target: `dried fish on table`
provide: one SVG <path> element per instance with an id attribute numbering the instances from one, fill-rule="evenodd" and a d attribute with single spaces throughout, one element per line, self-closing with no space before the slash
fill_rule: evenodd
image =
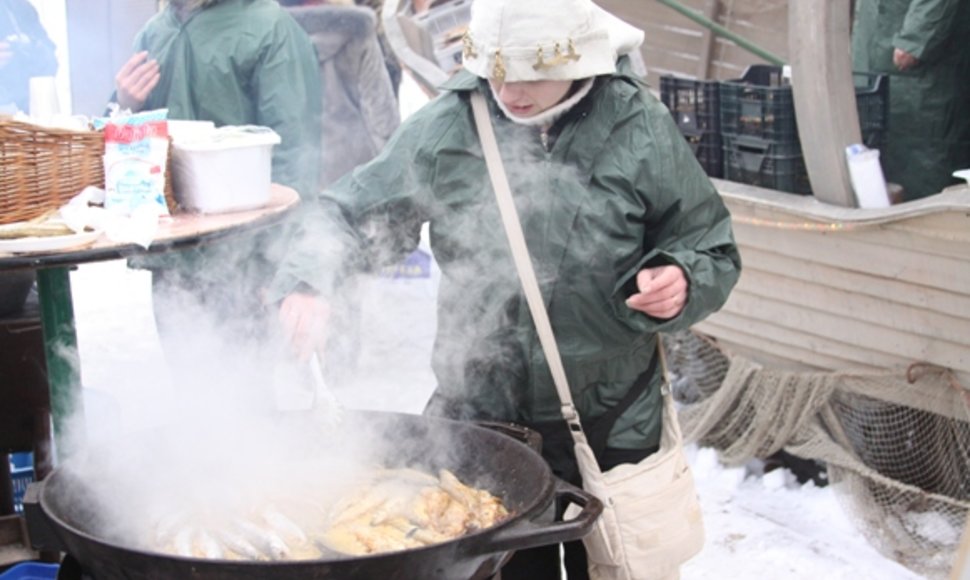
<path id="1" fill-rule="evenodd" d="M 47 222 L 41 223 L 19 222 L 12 224 L 7 224 L 0 227 L 0 240 L 8 240 L 25 238 L 30 237 L 50 237 L 68 235 L 74 235 L 76 232 L 65 224 L 60 222 Z"/>

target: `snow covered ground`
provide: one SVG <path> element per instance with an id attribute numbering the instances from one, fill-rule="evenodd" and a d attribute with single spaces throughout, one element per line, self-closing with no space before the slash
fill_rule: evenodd
<path id="1" fill-rule="evenodd" d="M 691 448 L 690 453 L 705 518 L 707 537 L 705 549 L 682 569 L 682 579 L 799 579 L 908 580 L 922 578 L 876 552 L 843 512 L 833 489 L 797 484 L 789 471 L 777 470 L 765 475 L 749 474 L 745 469 L 721 467 L 712 449 Z M 123 260 L 82 266 L 72 276 L 89 429 L 136 428 L 157 419 L 171 400 L 172 392 L 151 313 L 150 280 L 146 272 L 127 269 Z M 436 279 L 434 270 L 430 278 L 394 280 L 374 277 L 363 285 L 363 350 L 359 372 L 352 387 L 338 387 L 336 394 L 345 405 L 352 408 L 419 413 L 432 390 L 433 380 L 428 361 L 434 334 Z M 405 116 L 422 104 L 424 97 L 413 83 L 402 84 L 402 112 Z"/>

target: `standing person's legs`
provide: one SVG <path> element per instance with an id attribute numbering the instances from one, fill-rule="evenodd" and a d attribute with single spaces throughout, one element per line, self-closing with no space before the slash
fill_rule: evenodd
<path id="1" fill-rule="evenodd" d="M 266 310 L 260 302 L 257 289 L 244 278 L 219 281 L 201 280 L 179 268 L 152 270 L 152 305 L 160 342 L 174 380 L 177 386 L 216 385 L 234 380 L 269 381 L 266 354 L 262 352 L 269 334 L 269 317 Z"/>
<path id="2" fill-rule="evenodd" d="M 588 566 L 588 562 L 585 548 L 582 541 L 574 541 L 563 544 L 564 552 L 564 567 L 566 571 L 566 578 L 569 580 L 589 580 Z"/>
<path id="3" fill-rule="evenodd" d="M 500 575 L 501 580 L 561 580 L 560 544 L 539 547 L 517 551 L 501 570 Z"/>
<path id="4" fill-rule="evenodd" d="M 561 580 L 564 566 L 570 580 L 587 579 L 585 551 L 580 541 L 565 543 L 565 562 L 561 553 L 561 544 L 557 544 L 518 551 L 501 570 L 501 580 Z M 572 438 L 564 421 L 527 425 L 542 436 L 542 456 L 550 466 L 553 475 L 577 487 L 582 486 L 572 447 Z M 556 506 L 556 517 L 561 520 L 565 506 Z"/>

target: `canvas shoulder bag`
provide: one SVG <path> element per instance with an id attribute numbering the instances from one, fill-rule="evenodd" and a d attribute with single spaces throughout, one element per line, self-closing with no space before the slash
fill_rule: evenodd
<path id="1" fill-rule="evenodd" d="M 664 377 L 662 434 L 659 451 L 636 464 L 622 464 L 604 473 L 600 469 L 582 426 L 571 395 L 559 351 L 543 301 L 501 159 L 484 96 L 474 91 L 471 99 L 473 111 L 486 162 L 518 274 L 561 402 L 562 413 L 573 438 L 575 453 L 585 489 L 603 501 L 604 510 L 592 532 L 583 539 L 587 552 L 591 577 L 598 580 L 648 580 L 676 578 L 681 564 L 701 550 L 704 540 L 702 516 L 690 468 L 683 450 L 683 441 L 671 393 L 659 337 L 658 350 Z"/>

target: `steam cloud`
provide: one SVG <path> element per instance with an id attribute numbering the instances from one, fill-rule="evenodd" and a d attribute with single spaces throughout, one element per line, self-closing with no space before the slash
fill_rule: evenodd
<path id="1" fill-rule="evenodd" d="M 178 351 L 167 376 L 129 376 L 119 380 L 140 381 L 166 389 L 166 405 L 152 410 L 155 415 L 142 430 L 102 430 L 98 437 L 87 436 L 69 447 L 77 450 L 64 462 L 63 469 L 83 483 L 76 490 L 101 509 L 97 515 L 103 520 L 91 526 L 110 538 L 129 544 L 145 536 L 144 521 L 158 521 L 167 513 L 189 511 L 204 513 L 242 509 L 266 494 L 299 493 L 306 484 L 338 491 L 362 469 L 373 467 L 367 459 L 381 456 L 394 440 L 363 437 L 371 431 L 352 414 L 336 431 L 318 422 L 311 413 L 279 411 L 275 402 L 272 370 L 279 363 L 293 364 L 275 336 L 266 341 L 250 341 L 243 330 L 252 320 L 221 320 L 177 301 L 169 308 L 182 314 L 184 325 L 177 321 L 169 331 L 192 330 L 177 337 Z M 483 313 L 482 305 L 471 299 L 466 312 L 448 314 L 466 316 L 465 334 L 436 336 L 444 357 L 463 357 L 470 344 L 480 344 L 482 332 L 496 332 L 520 319 L 510 308 L 526 306 L 518 300 L 520 283 L 507 255 L 479 254 L 451 261 L 441 285 L 441 292 L 461 291 L 452 280 L 479 279 L 478 293 L 486 294 L 493 310 Z M 525 147 L 503 137 L 503 150 L 512 183 L 526 183 L 527 190 L 516 191 L 518 210 L 527 231 L 557 200 L 557 183 L 581 179 L 575 170 L 546 163 L 539 172 Z M 380 344 L 403 349 L 414 345 L 414 318 L 425 313 L 394 308 L 393 292 L 422 293 L 404 282 L 395 289 L 366 276 L 357 288 L 358 300 L 372 292 L 382 296 L 377 314 L 365 313 L 360 323 L 360 345 Z M 426 387 L 406 384 L 413 377 L 387 369 L 388 357 L 365 348 L 356 382 L 340 387 L 364 391 L 374 386 L 371 375 L 396 376 L 401 390 Z M 497 349 L 475 353 L 485 368 L 513 368 L 521 363 L 520 354 Z M 339 349 L 332 349 L 326 365 L 332 369 L 358 362 L 339 359 Z M 552 284 L 552 270 L 536 265 L 541 284 Z M 320 232 L 320 252 L 327 252 L 334 232 Z M 482 226 L 470 215 L 468 231 L 471 236 Z M 461 454 L 460 448 L 441 441 L 441 450 Z M 549 232 L 544 242 L 556 244 L 562 239 Z M 490 185 L 483 182 L 481 195 L 492 197 Z M 596 248 L 588 248 L 590 262 L 596 259 Z M 509 383 L 497 382 L 496 389 L 508 388 Z M 428 355 L 418 350 L 404 356 Z M 491 321 L 491 326 L 479 327 L 483 320 Z M 446 368 L 450 360 L 439 360 Z"/>

